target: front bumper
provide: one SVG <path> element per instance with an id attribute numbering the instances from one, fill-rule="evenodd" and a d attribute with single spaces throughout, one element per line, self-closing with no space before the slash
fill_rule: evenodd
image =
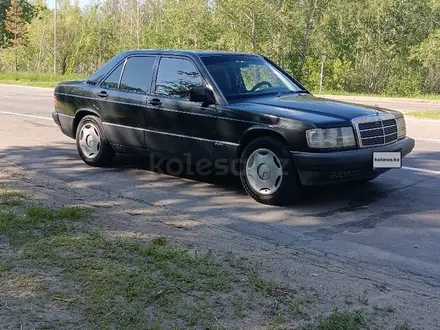
<path id="1" fill-rule="evenodd" d="M 373 152 L 387 152 L 402 151 L 402 157 L 410 153 L 413 149 L 415 145 L 415 141 L 410 138 L 405 138 L 394 143 L 387 145 L 378 147 L 358 149 L 354 150 L 322 153 L 291 152 L 295 164 L 302 184 L 307 186 L 310 185 L 321 185 L 375 178 L 389 169 L 384 169 L 377 170 L 373 168 Z"/>

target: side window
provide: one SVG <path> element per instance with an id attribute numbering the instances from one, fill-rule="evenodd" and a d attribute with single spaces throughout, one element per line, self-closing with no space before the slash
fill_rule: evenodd
<path id="1" fill-rule="evenodd" d="M 173 58 L 162 58 L 160 62 L 159 68 L 157 76 L 156 87 L 155 94 L 159 95 L 185 99 L 189 100 L 190 92 L 190 88 L 197 86 L 203 86 L 203 80 L 195 67 L 191 61 L 185 59 Z"/>
<path id="2" fill-rule="evenodd" d="M 151 57 L 131 57 L 127 60 L 120 84 L 119 89 L 124 91 L 142 93 L 148 93 L 151 82 L 153 71 L 153 66 L 155 61 L 155 57 L 149 56 Z"/>
<path id="3" fill-rule="evenodd" d="M 117 89 L 118 87 L 119 82 L 123 66 L 123 63 L 121 63 L 105 80 L 101 85 L 104 88 Z"/>

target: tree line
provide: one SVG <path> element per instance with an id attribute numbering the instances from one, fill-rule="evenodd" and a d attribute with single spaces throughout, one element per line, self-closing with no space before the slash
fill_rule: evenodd
<path id="1" fill-rule="evenodd" d="M 440 93 L 440 0 L 92 0 L 83 8 L 76 1 L 58 0 L 57 23 L 57 71 L 62 74 L 69 73 L 88 75 L 117 53 L 127 49 L 150 48 L 207 49 L 260 53 L 270 57 L 309 88 L 315 90 L 319 87 L 321 65 L 324 64 L 324 88 L 329 91 L 338 91 L 403 95 Z M 47 8 L 45 0 L 0 0 L 0 71 L 14 71 L 51 72 L 53 68 L 54 24 L 53 10 Z"/>

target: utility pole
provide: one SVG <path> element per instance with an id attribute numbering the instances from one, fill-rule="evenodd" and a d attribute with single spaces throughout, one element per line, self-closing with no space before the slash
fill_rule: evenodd
<path id="1" fill-rule="evenodd" d="M 54 28 L 53 26 L 54 32 L 54 42 L 53 57 L 54 63 L 53 70 L 55 75 L 57 72 L 57 0 L 54 0 Z"/>
<path id="2" fill-rule="evenodd" d="M 321 70 L 320 75 L 320 83 L 319 94 L 323 93 L 322 92 L 323 82 L 324 66 L 324 63 L 326 59 L 326 55 L 324 53 L 322 56 Z"/>

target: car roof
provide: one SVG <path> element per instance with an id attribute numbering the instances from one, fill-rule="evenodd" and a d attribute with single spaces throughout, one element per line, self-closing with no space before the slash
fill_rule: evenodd
<path id="1" fill-rule="evenodd" d="M 129 50 L 119 53 L 107 62 L 100 68 L 88 78 L 89 81 L 100 82 L 109 71 L 110 70 L 115 67 L 115 65 L 128 56 L 137 55 L 144 55 L 148 54 L 155 55 L 184 55 L 192 57 L 199 57 L 225 56 L 245 55 L 250 56 L 255 56 L 259 57 L 262 55 L 255 54 L 232 52 L 221 51 L 207 50 L 186 50 L 164 49 L 142 49 L 138 50 Z"/>
<path id="2" fill-rule="evenodd" d="M 144 54 L 148 53 L 155 54 L 181 55 L 205 57 L 209 56 L 230 55 L 242 55 L 261 56 L 257 54 L 246 53 L 232 52 L 225 51 L 207 50 L 187 50 L 165 49 L 142 49 L 138 50 L 129 50 L 122 53 L 126 55 Z"/>

